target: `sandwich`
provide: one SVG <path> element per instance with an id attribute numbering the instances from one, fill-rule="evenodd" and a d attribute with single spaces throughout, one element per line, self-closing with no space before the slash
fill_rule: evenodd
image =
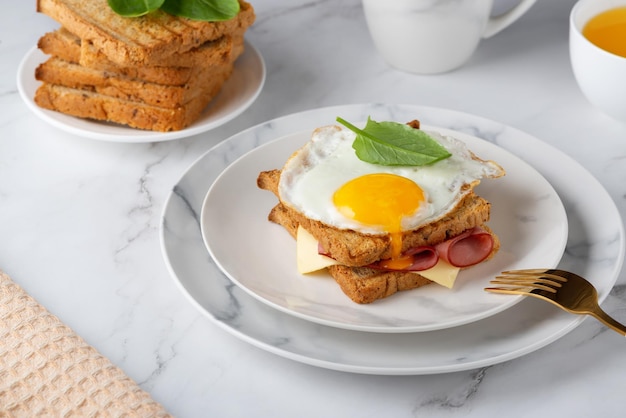
<path id="1" fill-rule="evenodd" d="M 38 48 L 51 57 L 36 69 L 35 78 L 43 83 L 35 93 L 34 100 L 40 107 L 78 117 L 122 124 L 134 128 L 158 131 L 174 131 L 183 129 L 195 122 L 232 74 L 236 60 L 244 52 L 244 34 L 255 18 L 253 6 L 241 0 L 239 13 L 231 19 L 216 22 L 198 21 L 170 15 L 160 10 L 139 17 L 127 18 L 116 14 L 108 5 L 106 0 L 83 1 L 77 0 L 37 0 L 37 10 L 57 20 L 63 26 L 57 30 L 47 33 L 39 39 Z"/>
<path id="2" fill-rule="evenodd" d="M 339 118 L 341 124 L 317 128 L 312 134 L 311 140 L 293 154 L 281 168 L 261 172 L 257 179 L 258 188 L 272 192 L 279 200 L 268 216 L 269 220 L 285 228 L 297 240 L 298 270 L 304 274 L 325 268 L 346 295 L 356 303 L 367 304 L 405 290 L 415 289 L 435 281 L 448 287 L 453 285 L 459 270 L 487 261 L 498 251 L 500 244 L 497 235 L 487 226 L 490 216 L 490 203 L 473 191 L 481 179 L 502 177 L 506 172 L 496 162 L 482 160 L 471 152 L 461 141 L 433 132 L 421 131 L 418 120 L 406 124 L 368 120 L 366 127 L 361 129 Z"/>

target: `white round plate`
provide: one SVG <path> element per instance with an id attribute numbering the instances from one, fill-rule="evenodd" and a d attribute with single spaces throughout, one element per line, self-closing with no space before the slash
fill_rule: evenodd
<path id="1" fill-rule="evenodd" d="M 502 271 L 525 268 L 554 268 L 561 258 L 567 241 L 568 226 L 564 207 L 555 190 L 535 169 L 511 153 L 489 142 L 464 133 L 422 124 L 422 129 L 452 136 L 462 141 L 479 157 L 498 162 L 506 171 L 506 175 L 498 179 L 484 179 L 475 192 L 491 202 L 492 212 L 489 224 L 501 240 L 501 249 L 489 262 L 461 271 L 452 290 L 436 284 L 405 292 L 365 305 L 356 304 L 346 296 L 327 272 L 304 275 L 297 273 L 295 241 L 283 228 L 266 220 L 270 210 L 278 202 L 274 194 L 256 187 L 256 178 L 261 171 L 281 167 L 293 152 L 310 139 L 311 131 L 293 133 L 253 149 L 228 167 L 216 180 L 207 194 L 201 213 L 201 228 L 204 241 L 215 262 L 231 280 L 254 297 L 284 312 L 329 326 L 369 332 L 416 332 L 437 330 L 466 324 L 498 313 L 520 301 L 523 297 L 504 297 L 484 291 L 490 280 Z"/>
<path id="2" fill-rule="evenodd" d="M 260 348 L 292 360 L 324 368 L 365 374 L 418 375 L 468 370 L 491 365 L 522 356 L 547 345 L 573 330 L 584 320 L 584 316 L 571 315 L 547 303 L 534 299 L 526 299 L 499 314 L 465 325 L 436 331 L 413 333 L 372 333 L 330 327 L 296 317 L 273 308 L 251 296 L 225 276 L 207 252 L 200 229 L 200 213 L 205 196 L 221 172 L 238 158 L 258 146 L 294 132 L 306 131 L 333 121 L 338 114 L 349 120 L 366 120 L 368 116 L 383 120 L 411 120 L 417 118 L 427 125 L 438 126 L 482 138 L 516 155 L 533 167 L 553 186 L 564 204 L 568 219 L 568 243 L 558 267 L 577 272 L 590 280 L 598 288 L 600 302 L 604 300 L 615 283 L 622 265 L 625 249 L 624 231 L 621 218 L 614 203 L 604 188 L 582 166 L 562 152 L 521 131 L 481 117 L 449 110 L 410 105 L 364 104 L 317 109 L 279 118 L 246 130 L 217 145 L 196 161 L 174 186 L 164 208 L 161 229 L 161 244 L 165 260 L 176 283 L 201 313 L 228 332 Z"/>
<path id="3" fill-rule="evenodd" d="M 199 119 L 187 128 L 178 131 L 166 132 L 158 132 L 131 128 L 126 126 L 110 123 L 80 118 L 41 108 L 34 101 L 35 92 L 41 83 L 34 76 L 36 68 L 48 58 L 42 51 L 35 47 L 26 54 L 19 66 L 17 76 L 17 84 L 21 97 L 30 109 L 38 116 L 55 127 L 75 135 L 92 139 L 116 142 L 141 143 L 167 141 L 195 135 L 218 127 L 238 116 L 254 102 L 262 90 L 266 75 L 266 68 L 262 57 L 257 49 L 246 40 L 244 52 L 237 60 L 232 74 L 223 86 L 220 92 L 211 102 L 203 112 Z"/>

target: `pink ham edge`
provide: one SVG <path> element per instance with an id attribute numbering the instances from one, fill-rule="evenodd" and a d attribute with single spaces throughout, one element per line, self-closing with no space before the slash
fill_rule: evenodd
<path id="1" fill-rule="evenodd" d="M 370 268 L 391 271 L 422 271 L 427 270 L 435 266 L 439 259 L 437 251 L 433 247 L 427 246 L 419 247 L 406 252 L 404 255 L 413 255 L 413 263 L 407 268 L 396 270 L 381 266 L 381 264 L 384 260 L 379 261 L 366 266 Z"/>
<path id="2" fill-rule="evenodd" d="M 476 227 L 444 242 L 435 246 L 440 257 L 453 266 L 462 268 L 471 266 L 479 263 L 486 259 L 492 252 L 494 243 L 493 238 L 489 233 L 480 227 Z"/>
<path id="3" fill-rule="evenodd" d="M 423 271 L 434 267 L 437 263 L 440 257 L 453 266 L 461 268 L 471 266 L 479 263 L 486 259 L 492 251 L 494 243 L 493 238 L 488 232 L 479 227 L 476 227 L 433 247 L 428 246 L 418 247 L 408 251 L 403 255 L 414 255 L 415 259 L 412 265 L 405 269 L 399 270 L 391 270 L 380 266 L 381 261 L 365 266 L 371 268 L 392 271 Z M 320 244 L 318 244 L 318 252 L 322 255 L 329 256 Z"/>
<path id="4" fill-rule="evenodd" d="M 414 261 L 409 267 L 399 270 L 390 269 L 386 267 L 381 267 L 381 263 L 386 260 L 381 260 L 371 264 L 364 266 L 373 269 L 391 271 L 423 271 L 431 268 L 435 266 L 439 260 L 439 256 L 434 247 L 428 246 L 421 247 L 418 247 L 408 251 L 404 255 L 410 255 L 414 256 Z M 319 243 L 318 244 L 318 254 L 332 258 Z"/>

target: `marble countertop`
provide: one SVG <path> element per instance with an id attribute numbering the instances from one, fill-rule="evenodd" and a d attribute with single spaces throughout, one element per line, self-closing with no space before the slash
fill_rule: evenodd
<path id="1" fill-rule="evenodd" d="M 142 144 L 114 143 L 81 138 L 53 127 L 33 114 L 18 95 L 16 76 L 19 62 L 45 32 L 58 26 L 52 19 L 36 13 L 34 2 L 10 2 L 0 20 L 0 268 L 25 290 L 125 372 L 175 416 L 377 417 L 591 416 L 616 417 L 622 415 L 625 385 L 624 338 L 589 318 L 557 340 L 525 355 L 484 367 L 446 373 L 396 376 L 338 371 L 285 358 L 227 332 L 190 302 L 172 277 L 161 248 L 162 216 L 172 190 L 191 165 L 215 145 L 246 129 L 284 115 L 328 106 L 380 103 L 427 106 L 476 115 L 527 133 L 580 164 L 607 190 L 623 219 L 626 212 L 626 125 L 601 114 L 584 99 L 575 82 L 568 57 L 568 16 L 574 0 L 539 1 L 524 17 L 503 32 L 483 42 L 468 64 L 456 71 L 434 76 L 417 76 L 391 69 L 375 51 L 366 27 L 360 1 L 293 1 L 261 0 L 253 3 L 258 19 L 246 37 L 261 53 L 267 67 L 267 81 L 255 104 L 238 117 L 215 130 L 179 140 Z M 602 307 L 617 319 L 626 323 L 626 275 L 622 271 Z M 595 204 L 576 194 L 578 178 L 572 173 L 570 206 Z M 540 160 L 523 142 L 516 144 L 522 154 Z M 603 264 L 601 255 L 593 254 L 583 262 Z M 570 165 L 554 161 L 552 171 L 567 170 Z M 570 236 L 569 257 L 578 257 Z M 229 148 L 223 146 L 218 157 L 228 157 Z"/>

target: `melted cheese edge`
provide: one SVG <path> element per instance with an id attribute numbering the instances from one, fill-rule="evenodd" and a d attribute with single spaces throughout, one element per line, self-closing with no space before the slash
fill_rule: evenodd
<path id="1" fill-rule="evenodd" d="M 297 258 L 297 269 L 300 274 L 305 274 L 315 272 L 321 270 L 330 266 L 339 264 L 336 260 L 318 253 L 318 241 L 307 231 L 303 227 L 299 226 L 297 232 L 296 254 Z M 430 269 L 414 273 L 427 278 L 432 281 L 448 288 L 452 288 L 459 272 L 461 268 L 455 267 L 440 259 L 436 265 Z"/>

